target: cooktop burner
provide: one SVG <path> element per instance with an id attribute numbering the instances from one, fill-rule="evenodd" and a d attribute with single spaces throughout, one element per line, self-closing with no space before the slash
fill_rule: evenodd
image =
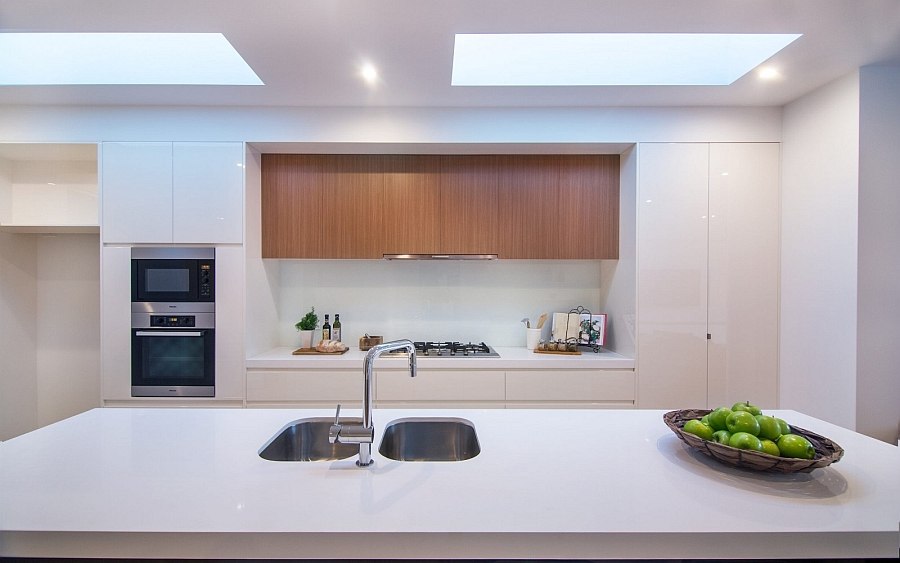
<path id="1" fill-rule="evenodd" d="M 499 354 L 492 348 L 483 342 L 478 343 L 440 342 L 413 342 L 418 354 L 425 357 L 499 357 Z"/>

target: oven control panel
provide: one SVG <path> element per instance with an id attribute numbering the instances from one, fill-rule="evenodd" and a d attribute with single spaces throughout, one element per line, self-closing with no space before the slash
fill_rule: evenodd
<path id="1" fill-rule="evenodd" d="M 186 327 L 195 327 L 195 315 L 150 315 L 150 327 L 173 327 L 177 328 Z"/>

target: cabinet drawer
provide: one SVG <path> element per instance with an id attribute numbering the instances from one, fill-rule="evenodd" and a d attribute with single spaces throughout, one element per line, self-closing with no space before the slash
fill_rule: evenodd
<path id="1" fill-rule="evenodd" d="M 411 378 L 408 371 L 376 371 L 376 401 L 503 401 L 505 397 L 504 372 L 500 371 L 440 370 L 425 370 L 419 369 L 415 378 Z"/>
<path id="2" fill-rule="evenodd" d="M 247 371 L 247 401 L 292 402 L 320 402 L 361 401 L 363 384 L 361 373 L 357 370 L 333 371 L 275 370 L 259 371 Z"/>
<path id="3" fill-rule="evenodd" d="M 511 401 L 577 401 L 590 402 L 595 401 L 612 402 L 633 401 L 635 396 L 634 370 L 521 370 L 506 372 L 506 400 Z"/>

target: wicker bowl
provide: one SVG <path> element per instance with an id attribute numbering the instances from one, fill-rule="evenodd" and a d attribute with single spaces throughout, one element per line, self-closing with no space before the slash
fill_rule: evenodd
<path id="1" fill-rule="evenodd" d="M 781 457 L 755 451 L 743 450 L 703 439 L 695 435 L 682 431 L 686 421 L 700 418 L 712 411 L 702 409 L 672 410 L 664 414 L 663 419 L 667 426 L 684 442 L 693 448 L 727 465 L 754 470 L 786 473 L 807 472 L 817 468 L 825 467 L 840 460 L 844 452 L 840 446 L 829 439 L 804 429 L 791 425 L 792 432 L 808 439 L 817 451 L 815 457 L 810 460 Z"/>

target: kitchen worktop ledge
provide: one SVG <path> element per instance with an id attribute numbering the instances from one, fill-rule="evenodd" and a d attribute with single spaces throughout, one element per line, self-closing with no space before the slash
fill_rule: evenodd
<path id="1" fill-rule="evenodd" d="M 634 369 L 634 359 L 603 349 L 598 353 L 583 348 L 581 355 L 567 355 L 539 354 L 522 347 L 496 347 L 500 357 L 437 358 L 417 355 L 417 365 L 422 369 L 494 369 L 498 370 L 515 369 Z M 308 368 L 361 369 L 367 352 L 361 350 L 357 347 L 351 347 L 346 353 L 339 355 L 291 355 L 295 347 L 277 347 L 264 353 L 246 358 L 247 369 L 301 369 Z M 406 357 L 380 356 L 375 365 L 380 369 L 406 369 Z"/>

